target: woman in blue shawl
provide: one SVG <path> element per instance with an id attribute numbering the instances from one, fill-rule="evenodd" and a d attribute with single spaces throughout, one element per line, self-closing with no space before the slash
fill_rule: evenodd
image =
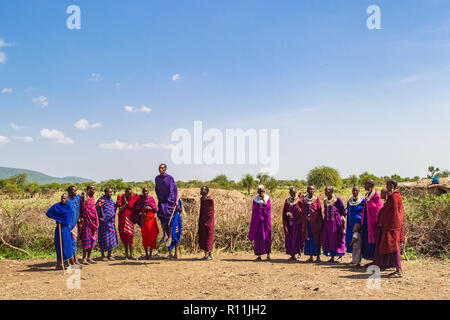
<path id="1" fill-rule="evenodd" d="M 72 239 L 70 227 L 72 218 L 72 209 L 68 201 L 68 195 L 64 193 L 61 197 L 61 202 L 55 204 L 46 212 L 46 216 L 56 221 L 57 223 L 55 231 L 55 247 L 57 258 L 57 264 L 56 269 L 60 271 L 63 267 L 63 262 L 69 260 L 69 262 L 72 266 L 74 264 L 73 257 L 74 252 L 73 251 Z M 62 240 L 62 245 L 60 239 L 60 233 Z M 61 250 L 63 255 L 61 260 Z"/>
<path id="2" fill-rule="evenodd" d="M 347 212 L 347 217 L 348 221 L 347 222 L 346 239 L 345 244 L 346 242 L 346 250 L 348 253 L 352 253 L 353 249 L 350 244 L 352 240 L 353 231 L 355 224 L 361 224 L 362 211 L 364 207 L 365 200 L 361 193 L 359 187 L 355 186 L 352 190 L 352 195 L 348 201 Z"/>

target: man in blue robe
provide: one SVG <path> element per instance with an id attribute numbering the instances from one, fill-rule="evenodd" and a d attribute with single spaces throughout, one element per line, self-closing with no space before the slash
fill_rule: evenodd
<path id="1" fill-rule="evenodd" d="M 63 269 L 63 263 L 68 260 L 71 265 L 74 265 L 73 254 L 73 247 L 71 234 L 70 227 L 72 216 L 72 210 L 70 204 L 67 203 L 69 198 L 67 194 L 63 194 L 61 197 L 61 202 L 55 204 L 46 212 L 46 216 L 56 221 L 57 223 L 55 230 L 55 247 L 57 258 L 57 264 L 56 269 L 59 270 Z"/>
<path id="2" fill-rule="evenodd" d="M 80 209 L 80 195 L 77 194 L 77 188 L 74 186 L 69 186 L 67 190 L 69 198 L 68 202 L 71 207 L 72 211 L 72 216 L 70 226 L 73 248 L 74 256 L 74 260 L 75 264 L 78 264 L 77 255 L 77 251 L 78 229 L 78 224 Z"/>

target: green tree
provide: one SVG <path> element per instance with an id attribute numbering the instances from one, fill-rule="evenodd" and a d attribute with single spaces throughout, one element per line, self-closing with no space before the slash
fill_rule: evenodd
<path id="1" fill-rule="evenodd" d="M 365 182 L 370 179 L 374 181 L 375 183 L 379 183 L 380 179 L 376 176 L 367 172 L 363 172 L 363 173 L 359 175 L 359 183 L 360 185 L 364 185 Z"/>
<path id="2" fill-rule="evenodd" d="M 270 180 L 270 176 L 268 174 L 262 173 L 258 173 L 260 174 L 257 174 L 256 178 L 259 180 L 258 183 L 264 185 Z"/>
<path id="3" fill-rule="evenodd" d="M 256 185 L 256 181 L 254 179 L 252 175 L 248 174 L 244 176 L 244 177 L 240 182 L 243 187 L 247 189 L 248 193 L 249 195 L 250 193 L 250 189 L 254 186 Z"/>
<path id="4" fill-rule="evenodd" d="M 22 174 L 18 174 L 10 177 L 9 180 L 16 184 L 21 186 L 24 185 L 27 180 L 28 175 L 23 173 Z"/>
<path id="5" fill-rule="evenodd" d="M 38 183 L 34 182 L 30 182 L 32 183 L 26 183 L 24 186 L 24 191 L 29 194 L 30 194 L 31 197 L 35 197 L 33 196 L 41 191 L 41 187 Z"/>
<path id="6" fill-rule="evenodd" d="M 321 166 L 319 167 L 315 167 L 314 169 L 310 170 L 307 176 L 307 181 L 309 185 L 313 185 L 319 188 L 324 187 L 330 185 L 337 187 L 341 186 L 342 180 L 337 170 L 333 168 L 325 166 Z"/>
<path id="7" fill-rule="evenodd" d="M 220 188 L 225 189 L 229 189 L 230 185 L 230 181 L 228 179 L 226 175 L 222 174 L 217 176 L 212 180 L 209 182 L 211 183 L 218 186 Z"/>
<path id="8" fill-rule="evenodd" d="M 445 170 L 437 174 L 438 177 L 443 178 L 448 178 L 450 176 L 450 172 L 449 170 Z"/>
<path id="9" fill-rule="evenodd" d="M 429 174 L 428 177 L 431 178 L 433 176 L 437 175 L 440 171 L 440 169 L 436 167 L 436 168 L 433 166 L 429 166 L 428 169 Z"/>
<path id="10" fill-rule="evenodd" d="M 271 177 L 266 181 L 267 188 L 268 187 L 271 192 L 274 192 L 278 186 L 278 182 L 275 178 Z"/>
<path id="11" fill-rule="evenodd" d="M 354 187 L 352 186 L 358 185 L 359 181 L 359 178 L 357 176 L 353 174 L 354 175 L 350 175 L 348 178 L 344 179 L 344 184 L 349 187 Z"/>

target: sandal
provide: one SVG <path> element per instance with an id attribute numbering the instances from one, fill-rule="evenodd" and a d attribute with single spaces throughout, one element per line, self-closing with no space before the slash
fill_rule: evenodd
<path id="1" fill-rule="evenodd" d="M 389 278 L 401 278 L 403 277 L 402 273 L 400 273 L 396 271 L 397 272 L 394 272 L 388 275 Z"/>

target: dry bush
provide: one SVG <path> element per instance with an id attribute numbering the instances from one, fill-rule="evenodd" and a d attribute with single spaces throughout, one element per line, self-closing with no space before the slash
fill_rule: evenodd
<path id="1" fill-rule="evenodd" d="M 417 252 L 425 254 L 437 256 L 443 254 L 448 256 L 450 253 L 449 239 L 450 240 L 450 194 L 444 194 L 440 196 L 428 195 L 422 198 L 409 198 L 404 202 L 405 208 L 405 212 L 404 223 L 406 247 L 412 248 Z"/>
<path id="2" fill-rule="evenodd" d="M 215 221 L 214 244 L 215 248 L 220 251 L 225 251 L 252 250 L 252 244 L 248 239 L 248 234 L 250 225 L 253 196 L 247 196 L 239 192 L 226 190 L 214 189 L 210 189 L 210 196 L 214 199 L 215 207 Z M 200 198 L 199 189 L 183 189 L 179 191 L 181 199 L 184 205 L 183 220 L 183 233 L 181 243 L 182 247 L 188 252 L 198 252 L 198 224 L 200 204 Z M 284 236 L 282 228 L 281 214 L 284 200 L 280 199 L 271 199 L 272 211 L 272 250 L 282 250 L 284 246 Z"/>
<path id="3" fill-rule="evenodd" d="M 5 242 L 13 246 L 24 249 L 35 249 L 48 250 L 53 247 L 53 240 L 55 224 L 52 220 L 48 219 L 45 215 L 46 210 L 51 206 L 52 202 L 49 200 L 26 199 L 28 200 L 3 200 L 0 201 L 0 236 Z"/>

